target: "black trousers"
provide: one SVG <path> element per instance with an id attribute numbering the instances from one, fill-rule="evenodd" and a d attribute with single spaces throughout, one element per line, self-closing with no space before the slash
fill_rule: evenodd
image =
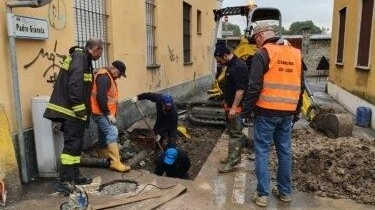
<path id="1" fill-rule="evenodd" d="M 73 121 L 69 120 L 65 120 L 62 124 L 62 128 L 64 140 L 64 143 L 63 154 L 67 154 L 73 156 L 80 156 L 83 148 L 84 138 L 84 132 L 86 127 L 86 123 L 84 122 Z"/>

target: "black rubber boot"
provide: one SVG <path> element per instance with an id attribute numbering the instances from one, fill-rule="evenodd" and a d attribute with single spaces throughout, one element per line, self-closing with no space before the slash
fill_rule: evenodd
<path id="1" fill-rule="evenodd" d="M 239 164 L 241 160 L 242 143 L 240 142 L 238 143 L 233 143 L 229 146 L 228 151 L 228 158 L 226 164 L 218 168 L 218 171 L 221 173 L 228 173 L 234 171 L 235 166 Z"/>
<path id="2" fill-rule="evenodd" d="M 80 164 L 76 164 L 72 167 L 73 173 L 73 180 L 71 180 L 75 183 L 73 184 L 79 185 L 83 185 L 92 183 L 93 180 L 91 176 L 88 175 L 82 176 L 80 173 L 78 165 Z"/>
<path id="3" fill-rule="evenodd" d="M 69 196 L 69 194 L 73 192 L 72 177 L 73 174 L 72 167 L 67 165 L 61 165 L 59 179 L 55 186 L 55 191 L 60 193 L 65 196 Z"/>
<path id="4" fill-rule="evenodd" d="M 72 192 L 73 193 L 74 188 L 73 185 L 70 184 L 70 182 L 64 181 L 63 182 L 59 181 L 60 182 L 57 182 L 54 189 L 55 191 L 60 193 L 65 196 L 69 196 Z"/>

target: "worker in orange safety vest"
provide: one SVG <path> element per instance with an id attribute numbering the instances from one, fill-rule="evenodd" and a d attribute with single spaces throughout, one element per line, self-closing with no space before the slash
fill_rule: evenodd
<path id="1" fill-rule="evenodd" d="M 121 61 L 118 60 L 113 62 L 111 66 L 99 69 L 95 74 L 94 77 L 93 89 L 91 95 L 91 101 L 92 117 L 98 128 L 98 136 L 99 146 L 102 151 L 100 155 L 102 157 L 111 159 L 110 166 L 111 169 L 121 172 L 126 172 L 130 170 L 130 166 L 122 164 L 119 152 L 118 142 L 117 144 L 118 136 L 118 130 L 116 126 L 116 117 L 118 106 L 118 92 L 117 85 L 115 80 L 121 77 L 121 76 L 126 77 L 125 71 L 127 66 Z"/>
<path id="2" fill-rule="evenodd" d="M 273 194 L 282 201 L 288 202 L 291 201 L 291 150 L 291 127 L 293 119 L 299 114 L 302 103 L 302 95 L 304 88 L 301 51 L 292 46 L 286 41 L 276 36 L 273 28 L 266 23 L 261 23 L 255 27 L 252 35 L 252 39 L 260 49 L 254 54 L 250 70 L 249 82 L 243 103 L 244 110 L 242 115 L 247 117 L 254 113 L 254 138 L 255 160 L 255 169 L 257 180 L 257 191 L 252 200 L 259 206 L 267 206 L 267 196 L 269 195 L 270 177 L 268 168 L 269 160 L 268 160 L 271 147 L 274 143 L 276 150 L 278 159 L 277 182 L 277 188 L 273 189 Z"/>

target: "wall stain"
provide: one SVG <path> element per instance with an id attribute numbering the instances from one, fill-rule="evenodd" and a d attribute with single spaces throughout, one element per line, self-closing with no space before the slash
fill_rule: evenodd
<path id="1" fill-rule="evenodd" d="M 49 61 L 50 65 L 45 69 L 42 76 L 44 77 L 42 78 L 46 78 L 47 74 L 49 73 L 51 69 L 54 70 L 55 70 L 55 66 L 58 70 L 59 69 L 64 60 L 67 56 L 56 52 L 57 48 L 57 41 L 56 39 L 54 46 L 53 52 L 49 52 L 43 48 L 41 48 L 35 58 L 30 62 L 24 65 L 24 67 L 26 70 L 33 66 L 37 60 L 41 59 L 45 59 Z M 57 75 L 55 71 L 51 73 L 50 74 L 49 78 L 46 81 L 49 83 L 54 83 L 57 77 Z M 60 59 L 60 61 L 56 62 L 56 59 Z"/>
<path id="2" fill-rule="evenodd" d="M 61 30 L 65 28 L 66 26 L 67 21 L 66 20 L 66 9 L 65 2 L 62 0 L 55 0 L 50 3 L 49 2 L 48 15 L 49 22 L 51 26 L 52 27 L 58 30 Z"/>
<path id="3" fill-rule="evenodd" d="M 168 48 L 170 61 L 176 61 L 178 64 L 179 58 L 179 56 L 178 55 L 174 53 L 174 49 L 173 49 L 169 47 L 171 46 L 167 45 Z"/>

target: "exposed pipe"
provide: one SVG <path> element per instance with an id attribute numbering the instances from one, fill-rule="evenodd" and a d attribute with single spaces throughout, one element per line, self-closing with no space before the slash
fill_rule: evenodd
<path id="1" fill-rule="evenodd" d="M 11 63 L 12 75 L 13 93 L 13 97 L 15 108 L 16 119 L 17 125 L 17 135 L 20 161 L 21 165 L 21 180 L 25 183 L 29 182 L 27 172 L 27 165 L 25 153 L 25 146 L 23 130 L 23 125 L 21 108 L 20 97 L 19 85 L 17 64 L 16 45 L 14 31 L 13 17 L 12 10 L 13 7 L 34 7 L 38 6 L 38 1 L 13 1 L 9 2 L 6 2 L 7 27 L 9 46 L 9 51 Z"/>

